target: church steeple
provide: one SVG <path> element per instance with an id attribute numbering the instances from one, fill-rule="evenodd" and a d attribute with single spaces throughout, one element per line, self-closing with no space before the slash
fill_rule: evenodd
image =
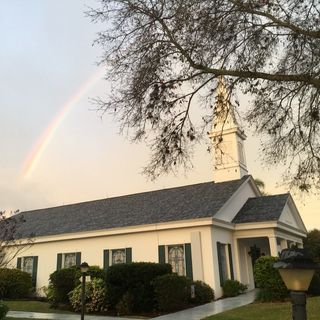
<path id="1" fill-rule="evenodd" d="M 244 143 L 246 136 L 244 132 L 241 128 L 236 116 L 234 108 L 230 101 L 224 78 L 220 77 L 218 81 L 214 120 L 212 130 L 209 137 L 212 138 L 214 159 L 214 182 L 219 182 L 239 179 L 248 173 L 246 163 L 244 148 Z"/>

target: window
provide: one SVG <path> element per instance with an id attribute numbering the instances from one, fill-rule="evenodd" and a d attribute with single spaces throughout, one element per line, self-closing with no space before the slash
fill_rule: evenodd
<path id="1" fill-rule="evenodd" d="M 234 161 L 231 155 L 232 149 L 232 143 L 227 141 L 223 142 L 218 143 L 216 148 L 215 155 L 215 165 L 226 165 L 231 163 L 234 162 Z"/>
<path id="2" fill-rule="evenodd" d="M 173 272 L 178 274 L 179 275 L 185 275 L 185 260 L 184 249 L 184 245 L 176 245 L 174 246 L 168 246 L 167 251 L 168 249 L 168 263 L 171 264 Z"/>
<path id="3" fill-rule="evenodd" d="M 76 253 L 66 253 L 64 254 L 63 255 L 63 268 L 69 268 L 73 266 L 76 266 Z"/>
<path id="4" fill-rule="evenodd" d="M 22 271 L 24 271 L 32 275 L 33 269 L 33 261 L 34 261 L 33 257 L 23 257 L 22 260 Z"/>
<path id="5" fill-rule="evenodd" d="M 192 267 L 191 243 L 187 243 L 185 244 L 166 245 L 168 246 L 161 245 L 158 249 L 159 251 L 159 263 L 169 263 L 172 267 L 172 271 L 179 275 L 183 275 L 188 276 L 191 280 L 193 276 Z"/>
<path id="6" fill-rule="evenodd" d="M 57 254 L 57 270 L 59 270 L 63 268 L 69 268 L 75 266 L 80 266 L 81 262 L 81 252 L 72 252 L 70 253 L 61 253 Z"/>
<path id="7" fill-rule="evenodd" d="M 112 250 L 112 265 L 117 264 L 126 263 L 126 250 L 124 249 L 115 249 L 117 250 Z"/>
<path id="8" fill-rule="evenodd" d="M 121 248 L 117 249 L 113 249 L 109 250 L 109 249 L 104 250 L 103 255 L 103 265 L 105 270 L 110 266 L 112 265 L 124 263 L 131 263 L 132 261 L 132 248 Z"/>
<path id="9" fill-rule="evenodd" d="M 219 269 L 220 285 L 222 286 L 224 281 L 230 279 L 234 280 L 232 279 L 234 278 L 233 269 L 232 255 L 231 246 L 230 244 L 225 244 L 218 242 L 217 243 L 217 250 Z"/>
<path id="10" fill-rule="evenodd" d="M 27 256 L 25 257 L 21 257 L 17 258 L 17 268 L 30 274 L 32 278 L 32 282 L 34 287 L 36 287 L 37 273 L 38 261 L 38 257 L 36 256 Z"/>
<path id="11" fill-rule="evenodd" d="M 243 164 L 245 164 L 245 159 L 243 146 L 241 142 L 238 142 L 239 157 L 239 161 Z"/>

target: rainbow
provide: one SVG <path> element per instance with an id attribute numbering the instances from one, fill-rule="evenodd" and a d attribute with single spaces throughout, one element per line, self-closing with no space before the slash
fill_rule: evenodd
<path id="1" fill-rule="evenodd" d="M 30 177 L 41 157 L 44 152 L 49 144 L 51 140 L 61 124 L 71 111 L 74 106 L 81 100 L 86 93 L 96 82 L 102 78 L 103 69 L 101 68 L 79 87 L 79 88 L 63 105 L 59 110 L 60 110 L 54 118 L 49 124 L 44 131 L 31 150 L 23 163 L 21 176 L 24 178 Z"/>

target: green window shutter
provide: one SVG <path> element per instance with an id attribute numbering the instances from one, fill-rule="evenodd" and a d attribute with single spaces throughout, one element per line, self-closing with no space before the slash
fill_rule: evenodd
<path id="1" fill-rule="evenodd" d="M 62 254 L 60 253 L 58 254 L 57 255 L 57 268 L 55 269 L 60 270 L 62 267 Z"/>
<path id="2" fill-rule="evenodd" d="M 165 246 L 161 245 L 162 246 L 158 246 L 158 253 L 159 263 L 162 264 L 166 263 L 165 258 Z"/>
<path id="3" fill-rule="evenodd" d="M 76 252 L 76 266 L 78 266 L 79 267 L 81 263 L 81 252 Z"/>
<path id="4" fill-rule="evenodd" d="M 232 253 L 231 244 L 228 244 L 228 250 L 229 262 L 230 272 L 231 280 L 234 280 L 234 275 L 233 264 Z"/>
<path id="5" fill-rule="evenodd" d="M 19 257 L 18 259 L 17 257 L 17 269 L 21 269 L 22 261 L 23 260 Z"/>
<path id="6" fill-rule="evenodd" d="M 126 248 L 126 263 L 131 263 L 132 261 L 132 248 Z"/>
<path id="7" fill-rule="evenodd" d="M 37 278 L 38 262 L 38 256 L 34 256 L 33 259 L 33 263 L 32 278 L 33 287 L 36 287 Z"/>
<path id="8" fill-rule="evenodd" d="M 219 242 L 217 242 L 217 250 L 218 260 L 219 270 L 220 286 L 222 287 L 224 281 L 223 276 L 222 264 L 221 249 L 221 243 Z"/>
<path id="9" fill-rule="evenodd" d="M 110 250 L 104 250 L 103 253 L 103 266 L 104 270 L 107 270 L 109 267 L 109 254 Z"/>
<path id="10" fill-rule="evenodd" d="M 190 278 L 192 281 L 193 277 L 192 262 L 191 245 L 190 243 L 186 243 L 185 246 L 185 253 L 186 271 L 186 276 Z"/>

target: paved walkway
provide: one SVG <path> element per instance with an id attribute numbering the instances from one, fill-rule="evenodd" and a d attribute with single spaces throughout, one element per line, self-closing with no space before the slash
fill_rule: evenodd
<path id="1" fill-rule="evenodd" d="M 174 313 L 157 317 L 152 319 L 163 320 L 199 320 L 205 317 L 219 313 L 229 310 L 252 303 L 255 298 L 256 291 L 252 291 L 233 298 L 228 298 L 215 301 L 204 305 L 189 309 L 184 310 Z M 67 314 L 39 313 L 26 312 L 14 311 L 9 311 L 8 316 L 18 318 L 42 319 L 67 320 L 79 320 L 81 315 Z M 86 315 L 84 320 L 132 320 L 136 318 L 111 317 L 101 316 L 92 316 Z"/>

